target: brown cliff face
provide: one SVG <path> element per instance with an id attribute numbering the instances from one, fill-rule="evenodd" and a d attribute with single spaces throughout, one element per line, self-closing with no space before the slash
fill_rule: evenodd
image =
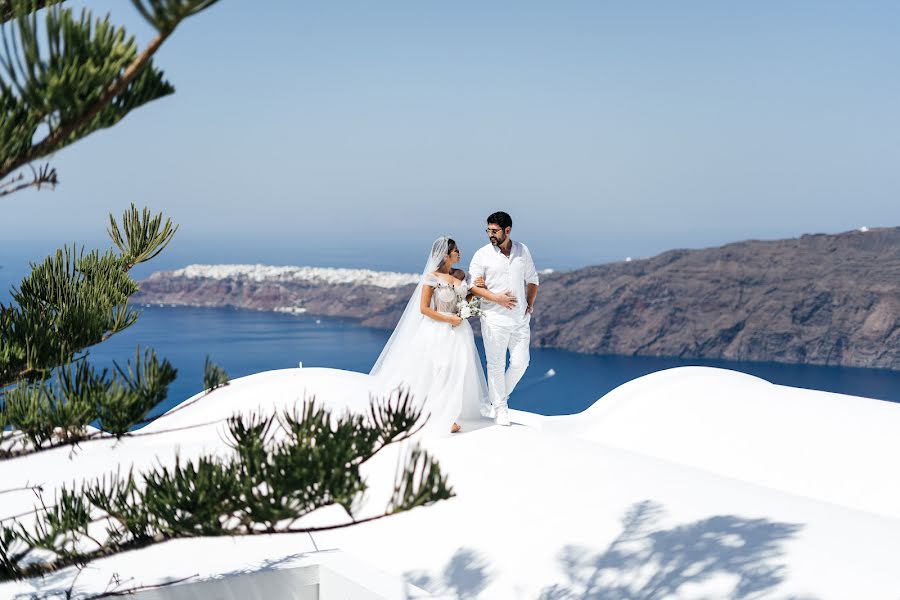
<path id="1" fill-rule="evenodd" d="M 798 239 L 740 242 L 712 249 L 670 251 L 649 259 L 609 264 L 542 276 L 536 312 L 532 320 L 532 345 L 540 347 L 554 347 L 583 353 L 708 358 L 900 369 L 900 227 L 830 235 L 807 235 Z M 372 286 L 334 285 L 171 278 L 163 274 L 141 283 L 140 302 L 203 306 L 228 306 L 264 310 L 287 306 L 304 306 L 308 314 L 357 318 L 365 326 L 393 328 L 414 286 L 384 289 Z"/>
<path id="2" fill-rule="evenodd" d="M 834 235 L 810 235 L 795 239 L 766 242 L 748 241 L 711 249 L 670 251 L 651 259 L 586 268 L 545 279 L 540 292 L 541 310 L 533 320 L 533 343 L 538 346 L 555 347 L 589 353 L 710 358 L 900 369 L 900 227 Z"/>
<path id="3" fill-rule="evenodd" d="M 302 283 L 298 282 L 270 281 L 259 282 L 241 278 L 225 280 L 173 277 L 165 273 L 156 273 L 149 279 L 140 282 L 140 291 L 134 298 L 136 302 L 180 306 L 225 307 L 269 311 L 287 307 L 303 307 L 309 315 L 347 317 L 361 320 L 364 325 L 384 328 L 393 327 L 406 304 L 415 286 L 384 288 L 367 285 Z"/>

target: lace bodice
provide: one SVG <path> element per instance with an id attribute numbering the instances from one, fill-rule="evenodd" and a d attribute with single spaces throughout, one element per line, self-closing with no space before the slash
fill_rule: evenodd
<path id="1" fill-rule="evenodd" d="M 445 281 L 429 273 L 424 280 L 424 284 L 433 287 L 434 291 L 432 297 L 432 307 L 439 312 L 456 314 L 457 310 L 457 306 L 460 301 L 465 299 L 468 293 L 468 286 L 466 280 L 460 280 L 455 285 Z"/>

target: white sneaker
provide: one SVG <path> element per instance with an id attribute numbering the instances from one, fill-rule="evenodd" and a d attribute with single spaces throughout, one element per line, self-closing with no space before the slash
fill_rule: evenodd
<path id="1" fill-rule="evenodd" d="M 508 409 L 506 404 L 496 407 L 495 424 L 502 426 L 510 426 L 511 424 L 509 418 Z"/>

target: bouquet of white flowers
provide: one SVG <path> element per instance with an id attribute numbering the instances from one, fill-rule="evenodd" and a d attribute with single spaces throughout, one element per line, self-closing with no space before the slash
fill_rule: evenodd
<path id="1" fill-rule="evenodd" d="M 475 297 L 468 301 L 464 299 L 459 301 L 457 307 L 457 316 L 466 319 L 473 317 L 479 317 L 483 315 L 483 311 L 481 307 L 481 297 Z"/>

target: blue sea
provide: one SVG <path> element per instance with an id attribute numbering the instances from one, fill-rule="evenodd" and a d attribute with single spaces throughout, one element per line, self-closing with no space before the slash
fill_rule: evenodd
<path id="1" fill-rule="evenodd" d="M 94 361 L 102 365 L 132 357 L 137 345 L 151 347 L 178 367 L 179 377 L 171 387 L 166 409 L 201 390 L 204 359 L 208 355 L 234 378 L 266 370 L 295 367 L 300 363 L 305 367 L 327 367 L 368 372 L 389 336 L 389 331 L 361 327 L 352 321 L 242 310 L 151 306 L 146 308 L 137 324 L 92 350 Z M 900 373 L 878 370 L 717 361 L 694 361 L 637 357 L 593 356 L 552 349 L 532 349 L 530 366 L 510 400 L 513 408 L 549 415 L 570 414 L 584 410 L 609 391 L 630 380 L 655 371 L 684 365 L 708 365 L 746 372 L 776 383 L 890 400 L 900 402 Z"/>
<path id="2" fill-rule="evenodd" d="M 295 367 L 300 363 L 305 367 L 328 367 L 368 372 L 389 336 L 389 331 L 361 327 L 351 320 L 242 310 L 151 306 L 143 309 L 143 314 L 135 325 L 91 350 L 92 360 L 100 366 L 111 366 L 114 360 L 122 363 L 134 355 L 137 346 L 150 347 L 178 368 L 178 378 L 169 389 L 169 397 L 160 410 L 164 410 L 201 391 L 204 360 L 207 355 L 233 378 L 267 370 Z M 554 349 L 532 349 L 530 366 L 509 402 L 513 408 L 549 415 L 570 414 L 582 411 L 617 386 L 643 375 L 668 368 L 691 365 L 713 366 L 745 372 L 775 383 L 900 402 L 900 372 L 884 370 L 720 361 L 584 355 Z M 4 252 L 5 268 L 0 271 L 0 302 L 9 302 L 8 289 L 28 271 L 22 247 L 15 252 Z M 33 257 L 42 256 L 32 250 L 27 253 Z M 291 264 L 290 260 L 273 263 Z"/>

